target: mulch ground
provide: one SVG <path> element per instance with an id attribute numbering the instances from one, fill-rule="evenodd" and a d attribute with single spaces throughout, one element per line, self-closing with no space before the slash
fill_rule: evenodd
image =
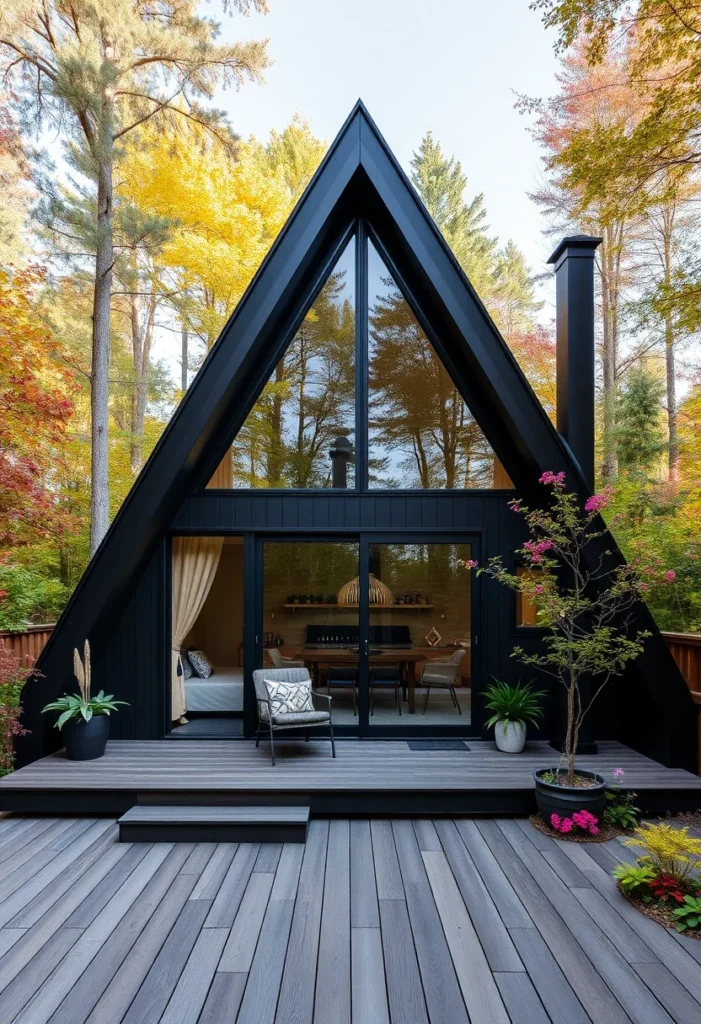
<path id="1" fill-rule="evenodd" d="M 619 893 L 639 912 L 662 926 L 676 931 L 677 920 L 672 913 L 676 904 L 668 904 L 651 902 L 649 903 L 639 898 L 623 893 L 618 884 Z M 701 929 L 688 929 L 683 933 L 696 940 L 701 940 Z"/>
<path id="2" fill-rule="evenodd" d="M 615 838 L 623 833 L 621 829 L 604 823 L 600 825 L 598 834 L 594 835 L 580 832 L 574 833 L 560 833 L 544 823 L 538 814 L 529 817 L 530 824 L 541 833 L 554 839 L 578 843 L 601 843 Z"/>

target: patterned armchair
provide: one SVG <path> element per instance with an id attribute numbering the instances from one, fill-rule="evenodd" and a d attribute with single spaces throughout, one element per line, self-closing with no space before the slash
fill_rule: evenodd
<path id="1" fill-rule="evenodd" d="M 440 688 L 449 690 L 452 700 L 459 714 L 463 714 L 455 692 L 455 686 L 461 674 L 461 665 L 466 653 L 462 648 L 455 651 L 451 658 L 445 660 L 439 659 L 428 661 L 423 668 L 420 684 L 426 688 L 426 692 L 423 713 L 425 714 L 431 688 Z"/>
<path id="2" fill-rule="evenodd" d="M 258 726 L 256 738 L 256 747 L 258 747 L 262 728 L 268 726 L 270 738 L 272 764 L 275 765 L 274 740 L 274 732 L 283 729 L 304 729 L 308 741 L 310 728 L 321 726 L 328 726 L 333 757 L 335 758 L 335 748 L 331 717 L 331 696 L 311 690 L 311 680 L 307 668 L 294 667 L 290 668 L 258 669 L 253 672 L 253 677 L 258 717 Z M 309 682 L 309 694 L 327 702 L 327 710 L 284 710 L 273 713 L 273 705 L 270 692 L 265 681 L 295 684 Z"/>

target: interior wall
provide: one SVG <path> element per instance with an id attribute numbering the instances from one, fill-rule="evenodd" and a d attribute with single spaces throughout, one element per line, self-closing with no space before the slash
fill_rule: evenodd
<path id="1" fill-rule="evenodd" d="M 184 646 L 196 646 L 204 651 L 214 666 L 230 667 L 239 665 L 239 650 L 243 642 L 243 548 L 242 537 L 226 537 L 224 542 L 218 567 L 212 586 L 197 620 L 185 639 Z"/>
<path id="2" fill-rule="evenodd" d="M 440 647 L 452 646 L 455 639 L 469 638 L 471 614 L 471 578 L 468 570 L 461 569 L 458 573 L 447 571 L 441 559 L 429 559 L 422 567 L 402 573 L 401 569 L 381 574 L 381 579 L 398 595 L 419 590 L 430 598 L 431 608 L 414 605 L 386 610 L 370 607 L 372 625 L 405 625 L 409 627 L 413 646 L 426 646 L 425 638 L 433 626 L 442 635 Z M 282 636 L 284 652 L 292 655 L 304 645 L 307 624 L 331 627 L 358 624 L 358 609 L 316 607 L 312 604 L 302 604 L 294 608 L 284 608 L 287 598 L 293 594 L 310 593 L 333 594 L 358 571 L 354 566 L 339 574 L 337 567 L 329 566 L 329 574 L 321 580 L 298 574 L 293 570 L 294 558 L 278 560 L 274 571 L 264 573 L 264 631 Z M 469 545 L 459 545 L 459 557 L 470 558 Z M 291 545 L 298 551 L 302 545 Z"/>

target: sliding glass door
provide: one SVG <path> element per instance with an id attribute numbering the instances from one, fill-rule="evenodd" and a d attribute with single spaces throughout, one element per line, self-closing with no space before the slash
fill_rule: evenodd
<path id="1" fill-rule="evenodd" d="M 465 564 L 477 555 L 475 540 L 445 541 L 408 536 L 400 538 L 363 536 L 340 539 L 260 539 L 258 544 L 259 594 L 257 665 L 265 667 L 307 666 L 316 689 L 333 696 L 333 719 L 339 735 L 469 735 L 472 727 L 472 688 L 476 659 L 476 609 L 474 575 Z"/>
<path id="2" fill-rule="evenodd" d="M 460 728 L 468 732 L 471 722 L 471 692 L 473 632 L 473 574 L 465 565 L 473 556 L 473 544 L 425 541 L 379 542 L 368 541 L 369 590 L 368 677 L 370 730 L 419 730 L 437 733 Z"/>
<path id="3" fill-rule="evenodd" d="M 264 667 L 307 666 L 313 681 L 313 688 L 332 695 L 334 727 L 342 734 L 349 731 L 357 732 L 360 721 L 360 622 L 359 541 L 264 540 L 259 548 L 262 558 L 262 628 L 259 634 L 261 645 L 259 663 Z"/>

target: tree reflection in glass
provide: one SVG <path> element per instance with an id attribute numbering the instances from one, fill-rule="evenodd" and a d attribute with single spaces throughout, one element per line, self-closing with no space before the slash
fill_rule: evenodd
<path id="1" fill-rule="evenodd" d="M 355 421 L 355 240 L 351 240 L 333 270 L 233 443 L 233 486 L 247 488 L 328 488 L 332 486 L 331 450 L 338 434 L 353 438 Z M 347 486 L 354 486 L 354 465 L 350 462 L 347 468 Z"/>
<path id="2" fill-rule="evenodd" d="M 412 489 L 458 489 L 505 487 L 512 486 L 494 453 L 380 256 L 370 242 L 369 251 L 369 483 L 372 488 Z"/>

